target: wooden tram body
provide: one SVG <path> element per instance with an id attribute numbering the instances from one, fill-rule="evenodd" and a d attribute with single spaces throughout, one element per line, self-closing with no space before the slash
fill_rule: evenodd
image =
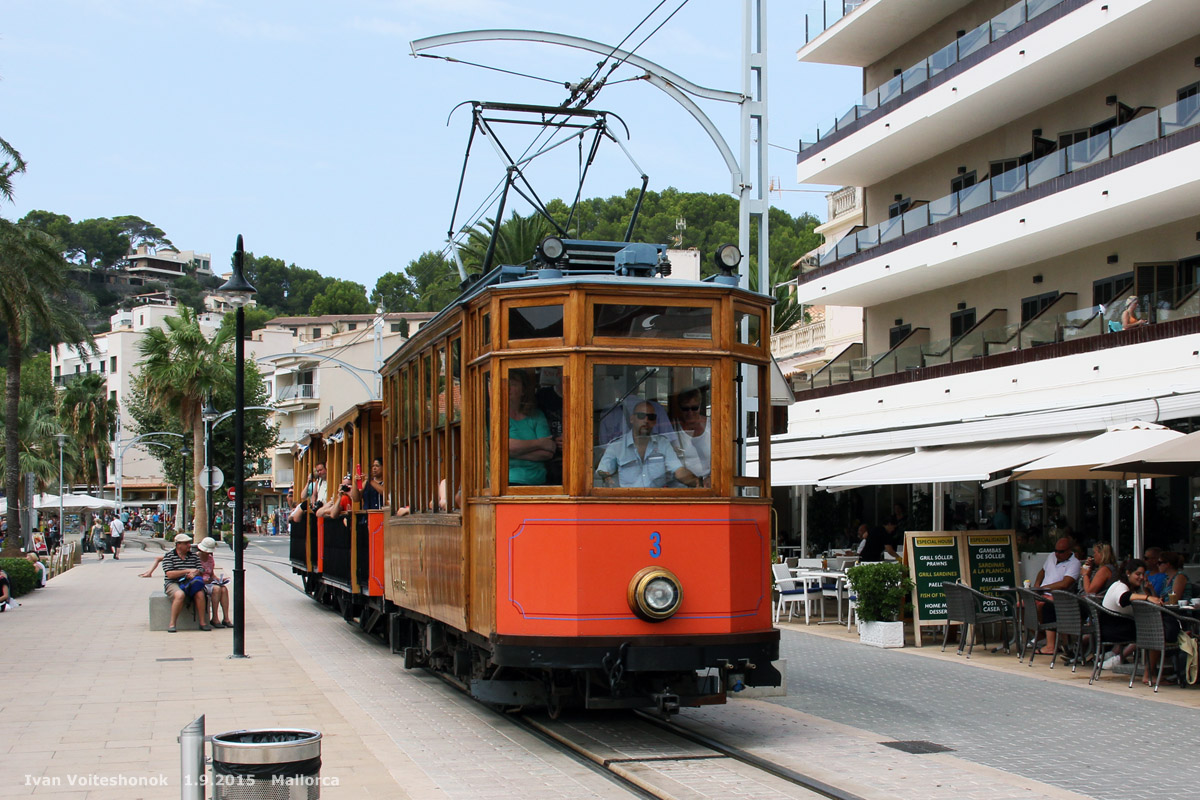
<path id="1" fill-rule="evenodd" d="M 383 399 L 375 425 L 376 403 L 360 406 L 317 436 L 296 463 L 296 491 L 318 459 L 328 464 L 329 485 L 382 453 L 387 509 L 354 516 L 344 534 L 330 535 L 334 521 L 309 519 L 293 526 L 292 559 L 308 590 L 368 629 L 381 629 L 408 666 L 428 666 L 453 675 L 483 701 L 504 705 L 673 708 L 724 701 L 727 686 L 777 685 L 778 632 L 771 622 L 769 474 L 741 475 L 742 405 L 760 420 L 768 419 L 769 299 L 726 284 L 618 276 L 631 245 L 590 245 L 572 260 L 595 267 L 582 275 L 497 268 L 421 329 L 383 364 Z M 710 473 L 691 484 L 668 468 L 664 485 L 646 487 L 600 470 L 616 440 L 653 417 L 661 432 L 684 395 L 707 410 Z M 540 482 L 517 481 L 519 460 L 510 461 L 512 415 L 531 405 L 521 388 L 538 379 L 537 396 L 552 390 L 561 406 L 561 444 Z M 671 613 L 659 617 L 646 601 L 647 580 L 677 589 Z M 331 547 L 349 548 L 349 563 L 335 577 Z M 634 265 L 662 256 L 635 246 Z M 769 465 L 769 436 L 761 439 L 760 464 Z"/>

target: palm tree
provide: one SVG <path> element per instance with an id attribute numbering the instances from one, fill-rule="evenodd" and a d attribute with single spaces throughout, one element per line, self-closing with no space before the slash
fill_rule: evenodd
<path id="1" fill-rule="evenodd" d="M 138 344 L 142 359 L 139 363 L 148 400 L 151 406 L 176 415 L 185 430 L 190 429 L 192 433 L 192 452 L 198 456 L 204 452 L 203 428 L 201 410 L 206 395 L 235 380 L 232 361 L 221 352 L 234 333 L 228 328 L 219 329 L 211 340 L 207 339 L 200 327 L 196 313 L 186 306 L 181 306 L 179 316 L 165 317 L 166 330 L 154 328 L 148 331 Z M 203 490 L 198 481 L 202 468 L 202 456 L 192 459 L 194 489 L 191 497 L 203 497 Z M 196 532 L 207 528 L 207 510 L 204 503 L 197 503 L 193 517 Z"/>
<path id="2" fill-rule="evenodd" d="M 5 392 L 5 489 L 9 500 L 7 512 L 8 535 L 3 554 L 18 555 L 18 542 L 23 542 L 20 517 L 20 441 L 19 426 L 20 404 L 20 374 L 26 346 L 35 332 L 75 347 L 92 346 L 92 337 L 83 324 L 69 276 L 71 267 L 63 258 L 55 241 L 44 233 L 0 218 L 0 320 L 7 334 L 7 370 Z"/>
<path id="3" fill-rule="evenodd" d="M 25 171 L 26 165 L 21 156 L 8 142 L 0 137 L 0 155 L 6 160 L 0 161 L 0 196 L 10 201 L 13 199 L 12 188 L 12 176 Z"/>
<path id="4" fill-rule="evenodd" d="M 522 217 L 514 211 L 511 217 L 500 225 L 492 261 L 490 267 L 501 265 L 517 265 L 527 263 L 533 258 L 536 247 L 540 241 L 554 232 L 552 224 L 541 215 L 535 214 L 528 217 Z M 488 219 L 471 229 L 461 252 L 464 262 L 469 267 L 482 268 L 495 225 L 495 220 Z"/>
<path id="5" fill-rule="evenodd" d="M 59 416 L 63 429 L 69 434 L 74 445 L 82 475 L 88 486 L 95 489 L 97 494 L 105 482 L 105 466 L 111 454 L 111 440 L 116 424 L 116 403 L 108 397 L 107 380 L 101 373 L 88 373 L 71 382 L 59 396 Z"/>

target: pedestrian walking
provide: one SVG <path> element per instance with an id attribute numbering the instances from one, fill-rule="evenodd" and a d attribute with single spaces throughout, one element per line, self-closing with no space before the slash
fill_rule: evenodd
<path id="1" fill-rule="evenodd" d="M 104 552 L 106 548 L 106 544 L 103 540 L 104 525 L 100 517 L 96 515 L 90 530 L 90 538 L 92 546 L 99 556 L 99 560 L 104 560 Z"/>
<path id="2" fill-rule="evenodd" d="M 109 525 L 109 545 L 112 549 L 114 559 L 119 561 L 119 552 L 125 530 L 125 526 L 120 516 L 114 516 Z"/>

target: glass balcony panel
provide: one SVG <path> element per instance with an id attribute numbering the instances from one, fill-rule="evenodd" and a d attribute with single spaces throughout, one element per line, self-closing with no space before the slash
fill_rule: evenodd
<path id="1" fill-rule="evenodd" d="M 1032 19 L 1059 4 L 1063 0 L 1027 0 L 1027 19 L 1032 20 Z"/>
<path id="2" fill-rule="evenodd" d="M 859 114 L 858 113 L 859 106 L 856 105 L 847 112 L 840 118 L 836 121 L 836 128 L 840 130 L 858 119 Z"/>
<path id="3" fill-rule="evenodd" d="M 874 359 L 867 357 L 852 359 L 847 363 L 851 380 L 864 380 L 873 377 L 874 363 Z"/>
<path id="4" fill-rule="evenodd" d="M 990 355 L 1015 351 L 1019 348 L 1019 334 L 1021 325 L 1014 323 L 1008 325 L 990 329 L 983 332 L 982 337 L 985 349 L 985 355 Z"/>
<path id="5" fill-rule="evenodd" d="M 837 260 L 843 259 L 855 254 L 858 252 L 857 244 L 857 240 L 855 236 L 845 236 L 837 243 Z"/>
<path id="6" fill-rule="evenodd" d="M 848 362 L 840 362 L 830 366 L 829 371 L 831 384 L 838 384 L 848 382 L 852 380 L 850 366 Z"/>
<path id="7" fill-rule="evenodd" d="M 934 224 L 942 220 L 958 215 L 958 195 L 956 193 L 938 199 L 931 202 L 928 207 L 929 224 Z"/>
<path id="8" fill-rule="evenodd" d="M 946 339 L 925 344 L 920 346 L 924 364 L 927 366 L 931 366 L 948 363 L 952 361 L 951 355 L 952 343 L 950 339 Z"/>
<path id="9" fill-rule="evenodd" d="M 1027 188 L 1026 177 L 1026 165 L 1019 165 L 1018 167 L 998 175 L 991 179 L 992 191 L 992 200 L 999 200 L 1021 191 Z"/>
<path id="10" fill-rule="evenodd" d="M 858 247 L 860 251 L 874 247 L 878 245 L 880 241 L 880 230 L 878 224 L 861 230 L 856 233 L 856 239 Z"/>
<path id="11" fill-rule="evenodd" d="M 1200 291 L 1194 286 L 1185 286 L 1177 291 L 1174 304 L 1170 308 L 1158 310 L 1157 321 L 1164 322 L 1176 319 L 1189 318 L 1200 316 Z"/>
<path id="12" fill-rule="evenodd" d="M 875 377 L 892 374 L 896 371 L 895 352 L 889 352 L 877 358 L 873 367 L 872 373 Z"/>
<path id="13" fill-rule="evenodd" d="M 929 224 L 929 218 L 928 205 L 926 204 L 909 210 L 902 215 L 902 225 L 904 233 L 909 233 L 919 229 L 925 227 Z"/>
<path id="14" fill-rule="evenodd" d="M 958 208 L 960 214 L 965 213 L 973 209 L 986 204 L 990 201 L 990 183 L 985 182 L 968 187 L 958 192 Z"/>
<path id="15" fill-rule="evenodd" d="M 1070 173 L 1110 158 L 1110 138 L 1107 132 L 1079 142 L 1066 148 L 1066 166 Z"/>
<path id="16" fill-rule="evenodd" d="M 1026 165 L 1027 171 L 1027 185 L 1031 187 L 1065 174 L 1066 170 L 1066 154 L 1064 150 L 1058 150 Z"/>
<path id="17" fill-rule="evenodd" d="M 1091 337 L 1101 334 L 1104 328 L 1104 321 L 1100 305 L 1074 311 L 1067 312 L 1058 316 L 1057 323 L 1061 331 L 1062 340 Z"/>
<path id="18" fill-rule="evenodd" d="M 923 358 L 922 347 L 919 345 L 911 345 L 896 349 L 891 356 L 894 362 L 894 370 L 897 372 L 903 372 L 920 368 L 923 364 Z"/>
<path id="19" fill-rule="evenodd" d="M 880 106 L 899 96 L 902 92 L 903 80 L 903 76 L 899 74 L 878 88 Z"/>
<path id="20" fill-rule="evenodd" d="M 911 67 L 904 71 L 901 76 L 902 86 L 902 91 L 906 92 L 927 80 L 929 76 L 927 62 L 924 61 Z"/>
<path id="21" fill-rule="evenodd" d="M 959 60 L 963 60 L 986 45 L 990 42 L 990 22 L 986 22 L 957 39 Z"/>
<path id="22" fill-rule="evenodd" d="M 879 93 L 878 89 L 874 89 L 863 96 L 859 104 L 869 110 L 873 110 L 879 106 Z"/>
<path id="23" fill-rule="evenodd" d="M 1113 155 L 1132 149 L 1157 139 L 1159 134 L 1159 119 L 1157 113 L 1148 113 L 1143 116 L 1133 120 L 1110 131 L 1111 141 L 1111 150 Z"/>
<path id="24" fill-rule="evenodd" d="M 1022 327 L 1019 337 L 1019 345 L 1021 349 L 1026 349 L 1047 344 L 1051 344 L 1059 341 L 1057 319 L 1052 316 L 1047 318 L 1039 318 L 1031 321 Z"/>
<path id="25" fill-rule="evenodd" d="M 837 121 L 832 126 L 822 133 L 820 135 L 820 139 L 823 140 L 827 138 L 833 134 L 837 129 Z"/>
<path id="26" fill-rule="evenodd" d="M 799 143 L 799 150 L 802 152 L 812 147 L 817 143 L 813 142 L 806 142 L 802 140 Z"/>
<path id="27" fill-rule="evenodd" d="M 986 355 L 986 345 L 984 339 L 984 331 L 980 329 L 974 329 L 954 341 L 951 350 L 952 361 L 959 362 Z"/>
<path id="28" fill-rule="evenodd" d="M 903 234 L 902 217 L 898 216 L 879 223 L 879 242 L 884 243 L 894 240 Z"/>
<path id="29" fill-rule="evenodd" d="M 958 43 L 955 41 L 930 56 L 928 60 L 929 66 L 929 77 L 933 77 L 956 63 L 958 59 Z"/>
<path id="30" fill-rule="evenodd" d="M 1161 121 L 1162 135 L 1166 136 L 1194 125 L 1200 122 L 1200 96 L 1192 96 L 1164 108 L 1159 113 Z"/>
<path id="31" fill-rule="evenodd" d="M 1025 2 L 1019 2 L 994 17 L 991 22 L 991 28 L 992 42 L 1000 38 L 1025 23 Z"/>

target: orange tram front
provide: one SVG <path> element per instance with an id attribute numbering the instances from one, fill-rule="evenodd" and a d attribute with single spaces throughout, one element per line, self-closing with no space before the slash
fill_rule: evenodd
<path id="1" fill-rule="evenodd" d="M 327 464 L 329 488 L 355 465 L 382 455 L 383 510 L 319 523 L 310 515 L 293 526 L 292 559 L 309 592 L 387 638 L 409 667 L 430 667 L 452 676 L 484 702 L 505 706 L 675 708 L 723 702 L 728 688 L 778 685 L 778 632 L 771 623 L 769 437 L 760 439 L 761 475 L 744 474 L 744 444 L 769 413 L 769 299 L 724 283 L 664 279 L 665 249 L 656 245 L 566 242 L 555 248 L 575 270 L 544 260 L 536 271 L 504 266 L 491 272 L 410 338 L 383 366 L 383 407 L 362 406 L 315 438 L 297 461 L 296 491 L 319 460 Z M 328 581 L 333 538 L 344 555 L 334 557 L 341 577 Z"/>

